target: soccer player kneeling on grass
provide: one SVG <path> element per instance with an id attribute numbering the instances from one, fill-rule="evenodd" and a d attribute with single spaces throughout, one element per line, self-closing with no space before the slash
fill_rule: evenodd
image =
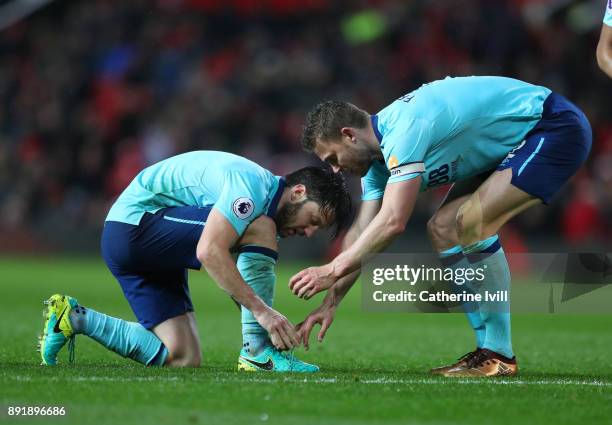
<path id="1" fill-rule="evenodd" d="M 446 267 L 467 267 L 487 269 L 486 278 L 472 291 L 509 291 L 510 271 L 497 234 L 502 225 L 521 212 L 534 205 L 549 202 L 554 193 L 575 173 L 588 156 L 592 139 L 591 128 L 583 112 L 563 97 L 546 88 L 504 77 L 462 77 L 436 81 L 402 97 L 373 116 L 351 104 L 332 101 L 319 104 L 309 115 L 303 138 L 303 146 L 337 170 L 345 170 L 362 176 L 363 195 L 361 208 L 343 243 L 344 251 L 329 264 L 304 270 L 291 279 L 290 286 L 296 295 L 308 298 L 318 292 L 330 288 L 323 304 L 300 325 L 305 346 L 313 324 L 322 324 L 321 339 L 332 321 L 337 305 L 355 281 L 366 254 L 383 251 L 396 236 L 403 232 L 414 207 L 418 193 L 448 183 L 453 183 L 442 204 L 428 224 L 430 239 Z M 452 365 L 434 369 L 433 373 L 456 377 L 514 375 L 518 369 L 511 342 L 509 302 L 499 308 L 484 300 L 476 305 L 463 305 L 476 337 L 476 349 Z"/>
<path id="2" fill-rule="evenodd" d="M 337 229 L 343 228 L 350 214 L 350 198 L 343 178 L 330 170 L 316 167 L 303 168 L 284 177 L 276 176 L 245 158 L 222 152 L 198 151 L 175 156 L 146 168 L 131 183 L 112 206 L 105 223 L 101 243 L 104 260 L 117 280 L 137 318 L 137 323 L 111 317 L 79 304 L 76 299 L 66 295 L 53 295 L 45 302 L 48 306 L 44 331 L 40 341 L 40 349 L 43 365 L 55 365 L 61 348 L 68 342 L 71 360 L 74 356 L 74 338 L 77 333 L 87 335 L 112 351 L 146 365 L 199 366 L 201 362 L 200 342 L 187 281 L 187 269 L 206 269 L 213 279 L 242 307 L 243 348 L 239 355 L 238 368 L 246 371 L 317 372 L 319 367 L 300 361 L 286 351 L 300 344 L 293 325 L 280 313 L 272 309 L 277 253 L 277 236 L 310 236 L 319 229 L 336 225 Z"/>

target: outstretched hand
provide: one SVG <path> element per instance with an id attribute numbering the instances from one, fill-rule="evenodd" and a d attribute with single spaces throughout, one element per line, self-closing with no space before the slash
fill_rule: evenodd
<path id="1" fill-rule="evenodd" d="M 320 266 L 321 267 L 312 267 L 302 270 L 291 278 L 289 282 L 289 287 L 294 294 L 300 298 L 308 299 L 316 294 L 333 286 L 337 279 L 333 276 L 331 264 Z"/>
<path id="2" fill-rule="evenodd" d="M 319 324 L 321 327 L 318 333 L 317 338 L 319 343 L 323 342 L 323 340 L 327 331 L 333 322 L 335 313 L 335 307 L 327 305 L 325 302 L 323 304 L 308 315 L 305 320 L 297 325 L 296 328 L 300 342 L 302 342 L 307 351 L 309 348 L 309 340 L 311 332 L 315 324 Z"/>

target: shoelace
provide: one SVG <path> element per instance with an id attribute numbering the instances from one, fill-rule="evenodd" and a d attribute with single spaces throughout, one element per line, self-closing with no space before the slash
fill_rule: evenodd
<path id="1" fill-rule="evenodd" d="M 291 350 L 283 352 L 280 354 L 284 357 L 289 361 L 290 366 L 290 370 L 293 370 L 296 360 L 297 360 L 294 354 L 294 349 L 291 349 Z"/>
<path id="2" fill-rule="evenodd" d="M 488 354 L 484 351 L 479 351 L 474 353 L 474 356 L 469 359 L 467 359 L 467 366 L 470 368 L 478 367 L 479 366 L 486 362 L 489 358 Z"/>
<path id="3" fill-rule="evenodd" d="M 69 338 L 68 343 L 69 359 L 69 363 L 74 363 L 75 357 L 75 334 L 74 334 Z"/>
<path id="4" fill-rule="evenodd" d="M 464 361 L 468 362 L 474 356 L 478 353 L 478 350 L 474 350 L 465 354 L 458 358 L 457 363 Z"/>

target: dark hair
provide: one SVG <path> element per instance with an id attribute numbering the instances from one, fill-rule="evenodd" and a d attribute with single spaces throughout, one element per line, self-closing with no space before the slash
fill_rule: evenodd
<path id="1" fill-rule="evenodd" d="M 346 127 L 365 128 L 369 117 L 368 113 L 352 104 L 347 102 L 330 100 L 320 103 L 313 108 L 308 114 L 303 131 L 301 143 L 303 148 L 309 152 L 313 151 L 317 139 L 324 140 L 332 140 L 339 139 L 341 135 L 341 128 Z"/>
<path id="2" fill-rule="evenodd" d="M 292 187 L 299 184 L 303 184 L 306 188 L 308 200 L 316 202 L 319 206 L 321 213 L 334 219 L 335 226 L 333 237 L 335 237 L 343 230 L 349 226 L 351 219 L 351 198 L 344 178 L 341 173 L 335 173 L 328 167 L 319 167 L 311 166 L 300 169 L 285 176 L 285 180 L 287 187 Z"/>

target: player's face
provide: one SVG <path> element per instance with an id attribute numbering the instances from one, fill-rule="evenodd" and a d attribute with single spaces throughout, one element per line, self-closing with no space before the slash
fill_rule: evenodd
<path id="1" fill-rule="evenodd" d="M 365 142 L 361 141 L 358 137 L 343 135 L 340 140 L 323 142 L 319 140 L 315 145 L 314 152 L 321 160 L 329 164 L 335 172 L 341 172 L 345 171 L 358 176 L 362 177 L 367 173 L 372 161 L 372 157 Z"/>
<path id="2" fill-rule="evenodd" d="M 313 201 L 304 200 L 295 202 L 288 202 L 279 209 L 275 218 L 279 235 L 284 238 L 290 236 L 303 236 L 310 237 L 319 229 L 328 227 L 331 223 L 321 212 L 318 204 Z"/>

